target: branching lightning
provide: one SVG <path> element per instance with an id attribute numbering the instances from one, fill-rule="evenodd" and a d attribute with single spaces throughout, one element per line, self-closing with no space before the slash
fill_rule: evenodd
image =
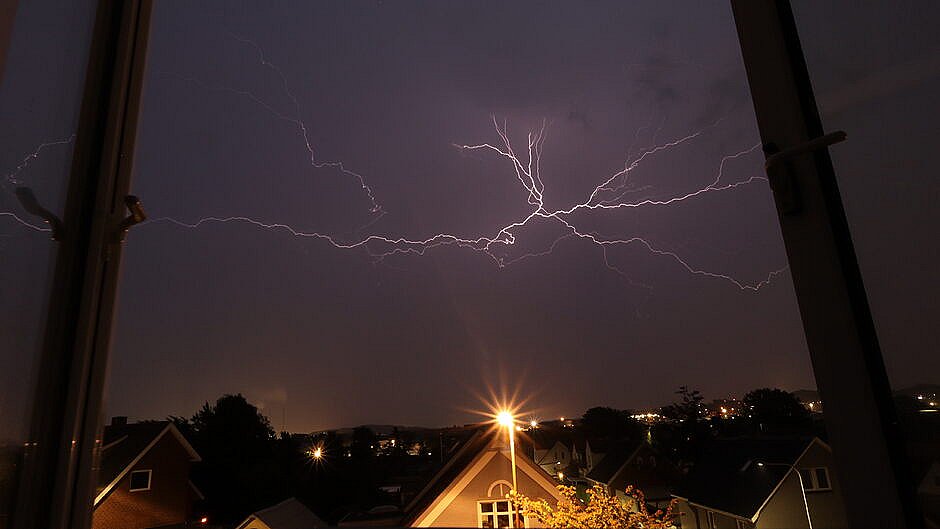
<path id="1" fill-rule="evenodd" d="M 708 194 L 728 192 L 767 179 L 761 175 L 733 182 L 723 182 L 723 174 L 727 163 L 757 151 L 759 144 L 723 157 L 718 165 L 715 176 L 707 185 L 669 197 L 631 201 L 625 197 L 647 189 L 631 187 L 630 175 L 647 160 L 700 137 L 719 122 L 679 138 L 652 146 L 631 157 L 632 145 L 622 169 L 601 180 L 583 200 L 559 209 L 545 207 L 546 188 L 541 175 L 542 157 L 549 125 L 544 120 L 538 130 L 527 133 L 525 145 L 519 151 L 510 137 L 508 122 L 492 119 L 498 143 L 452 144 L 460 152 L 489 152 L 507 161 L 526 198 L 526 208 L 515 218 L 487 233 L 464 235 L 441 232 L 426 238 L 410 238 L 405 236 L 368 234 L 349 242 L 329 233 L 302 230 L 285 223 L 269 222 L 245 216 L 206 216 L 191 222 L 169 217 L 156 218 L 145 223 L 152 225 L 166 224 L 188 229 L 198 229 L 209 224 L 241 224 L 265 230 L 281 231 L 295 237 L 317 239 L 343 250 L 363 249 L 376 262 L 398 254 L 424 255 L 430 250 L 445 246 L 453 246 L 485 254 L 500 268 L 528 259 L 550 255 L 561 242 L 570 239 L 586 241 L 601 249 L 606 268 L 629 280 L 624 271 L 611 263 L 607 249 L 618 246 L 637 246 L 653 256 L 668 258 L 691 275 L 723 280 L 743 290 L 756 291 L 770 283 L 785 267 L 770 272 L 760 281 L 746 282 L 724 273 L 706 270 L 696 266 L 675 252 L 658 246 L 641 236 L 618 237 L 605 235 L 579 227 L 579 218 L 618 210 L 672 207 Z M 363 175 L 350 170 L 340 161 L 320 161 L 311 142 L 299 103 L 281 69 L 267 59 L 262 48 L 253 41 L 234 36 L 237 41 L 251 47 L 257 54 L 259 62 L 278 77 L 283 93 L 292 103 L 294 113 L 284 113 L 248 90 L 226 86 L 214 86 L 197 79 L 174 74 L 168 75 L 211 91 L 221 91 L 247 99 L 265 110 L 276 119 L 292 124 L 301 138 L 313 168 L 332 168 L 355 179 L 368 199 L 373 218 L 357 232 L 370 228 L 386 213 Z M 562 232 L 543 250 L 509 256 L 521 230 L 540 220 L 554 223 Z M 71 142 L 75 136 L 42 144 L 4 179 L 11 183 L 44 148 Z M 8 217 L 31 229 L 45 232 L 49 229 L 34 225 L 12 212 L 3 212 L 0 216 Z"/>
<path id="2" fill-rule="evenodd" d="M 9 173 L 4 176 L 4 185 L 9 184 L 16 184 L 20 183 L 17 177 L 22 172 L 29 166 L 32 161 L 40 157 L 41 153 L 48 148 L 71 144 L 75 139 L 76 135 L 72 134 L 66 138 L 45 142 L 38 145 L 33 151 L 23 158 L 19 164 Z"/>

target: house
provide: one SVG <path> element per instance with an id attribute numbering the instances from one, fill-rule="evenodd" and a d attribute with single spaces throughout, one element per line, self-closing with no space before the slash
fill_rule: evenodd
<path id="1" fill-rule="evenodd" d="M 671 491 L 683 477 L 682 471 L 669 460 L 663 457 L 646 442 L 635 442 L 633 443 L 622 443 L 610 448 L 604 458 L 587 473 L 585 477 L 590 483 L 604 485 L 609 493 L 624 499 L 627 487 L 633 486 L 643 492 L 648 503 L 663 508 L 672 500 Z"/>
<path id="2" fill-rule="evenodd" d="M 507 437 L 504 431 L 489 427 L 480 427 L 460 448 L 408 505 L 400 525 L 408 527 L 512 527 L 516 525 L 506 496 L 512 487 L 511 460 Z M 555 480 L 522 451 L 518 449 L 516 453 L 517 483 L 519 492 L 532 499 L 543 499 L 552 503 L 561 499 Z M 525 526 L 534 526 L 535 520 L 522 520 Z"/>
<path id="3" fill-rule="evenodd" d="M 926 521 L 927 527 L 934 528 L 940 527 L 940 461 L 933 461 L 929 466 L 918 484 L 917 491 L 918 498 Z"/>
<path id="4" fill-rule="evenodd" d="M 235 528 L 239 529 L 316 529 L 325 527 L 329 525 L 318 517 L 302 503 L 295 498 L 290 498 L 275 505 L 254 513 L 247 518 Z"/>
<path id="5" fill-rule="evenodd" d="M 202 496 L 189 480 L 190 466 L 201 459 L 191 445 L 171 422 L 147 422 L 128 424 L 126 417 L 117 417 L 104 429 L 97 471 L 98 483 L 94 505 L 92 529 L 143 529 L 186 524 L 192 520 L 193 502 Z"/>
<path id="6" fill-rule="evenodd" d="M 570 447 L 558 439 L 546 446 L 541 447 L 537 444 L 533 444 L 533 460 L 537 464 L 549 475 L 556 476 L 561 472 L 563 473 L 568 472 L 569 467 L 578 460 L 578 453 L 576 447 L 573 443 Z"/>
<path id="7" fill-rule="evenodd" d="M 830 447 L 818 438 L 808 439 L 737 439 L 713 441 L 673 495 L 679 500 L 680 523 L 683 529 L 740 529 L 805 528 L 811 526 L 816 529 L 848 527 L 838 477 L 831 471 L 833 460 Z"/>
<path id="8" fill-rule="evenodd" d="M 597 439 L 591 440 L 590 439 L 585 441 L 585 458 L 584 471 L 588 473 L 603 460 L 611 442 Z"/>

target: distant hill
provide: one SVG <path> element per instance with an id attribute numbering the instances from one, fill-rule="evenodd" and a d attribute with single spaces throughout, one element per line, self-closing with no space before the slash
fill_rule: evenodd
<path id="1" fill-rule="evenodd" d="M 794 391 L 790 393 L 802 402 L 807 403 L 812 402 L 816 402 L 820 400 L 818 391 L 814 390 L 805 389 Z"/>
<path id="2" fill-rule="evenodd" d="M 940 394 L 940 384 L 928 384 L 920 384 L 896 390 L 894 393 L 911 397 L 915 397 L 918 395 L 936 395 Z"/>
<path id="3" fill-rule="evenodd" d="M 395 429 L 401 432 L 417 432 L 431 430 L 432 428 L 417 426 L 394 425 L 386 424 L 365 424 L 361 426 L 341 428 L 333 430 L 338 434 L 351 434 L 357 428 L 368 428 L 378 435 L 389 435 L 395 431 Z"/>
<path id="4" fill-rule="evenodd" d="M 933 384 L 923 383 L 895 390 L 893 394 L 914 397 L 918 395 L 940 395 L 940 384 Z M 820 400 L 818 390 L 803 389 L 791 392 L 802 402 L 811 402 Z"/>

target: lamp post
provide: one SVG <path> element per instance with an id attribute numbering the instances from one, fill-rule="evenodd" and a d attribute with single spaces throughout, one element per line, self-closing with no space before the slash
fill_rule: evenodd
<path id="1" fill-rule="evenodd" d="M 788 472 L 793 471 L 797 475 L 804 504 L 809 529 L 813 528 L 805 490 L 806 490 L 804 484 L 801 473 L 795 467 L 793 464 L 785 463 L 776 463 L 758 462 L 758 467 L 773 466 L 780 466 L 788 468 Z"/>
<path id="2" fill-rule="evenodd" d="M 512 481 L 512 491 L 518 494 L 517 485 L 517 477 L 515 453 L 514 434 L 515 421 L 511 412 L 507 411 L 500 411 L 497 416 L 497 421 L 500 426 L 505 426 L 508 430 L 510 449 L 510 454 Z M 512 505 L 513 513 L 514 526 L 519 528 L 518 510 Z"/>

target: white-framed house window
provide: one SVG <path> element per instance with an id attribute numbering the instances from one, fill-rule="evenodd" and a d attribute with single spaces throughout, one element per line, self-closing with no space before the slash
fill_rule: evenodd
<path id="1" fill-rule="evenodd" d="M 831 482 L 827 467 L 811 467 L 809 468 L 803 468 L 799 469 L 803 482 L 804 490 L 808 492 L 813 491 L 827 491 L 831 490 Z"/>
<path id="2" fill-rule="evenodd" d="M 487 494 L 488 498 L 477 502 L 478 510 L 478 527 L 495 529 L 521 527 L 527 527 L 527 522 L 524 517 L 520 515 L 521 526 L 516 524 L 513 510 L 509 501 L 506 497 L 512 489 L 511 484 L 505 481 L 497 481 L 490 486 Z"/>
<path id="3" fill-rule="evenodd" d="M 706 521 L 708 529 L 718 529 L 719 525 L 719 516 L 717 512 L 711 511 L 706 511 Z"/>
<path id="4" fill-rule="evenodd" d="M 130 487 L 129 488 L 130 492 L 146 491 L 151 489 L 152 470 L 137 470 L 130 473 L 129 483 Z"/>

